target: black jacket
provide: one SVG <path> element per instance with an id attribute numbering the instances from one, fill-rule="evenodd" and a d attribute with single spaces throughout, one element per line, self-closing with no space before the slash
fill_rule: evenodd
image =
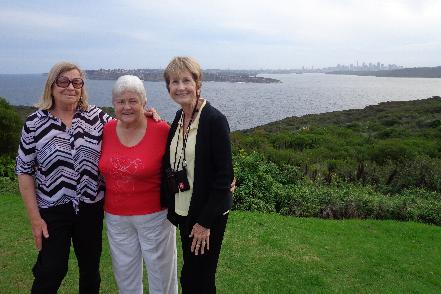
<path id="1" fill-rule="evenodd" d="M 213 220 L 231 208 L 232 204 L 232 195 L 229 188 L 233 178 L 233 173 L 229 126 L 226 117 L 219 111 L 207 102 L 202 110 L 199 121 L 195 150 L 195 164 L 193 188 L 193 192 L 190 204 L 188 216 L 188 222 L 197 223 L 209 229 Z M 164 205 L 168 207 L 168 218 L 173 224 L 177 225 L 178 216 L 175 212 L 175 195 L 168 192 L 165 173 L 164 172 L 162 183 L 162 201 Z M 169 133 L 166 150 L 163 161 L 164 170 L 171 167 L 169 158 L 171 142 L 177 128 L 182 111 L 182 109 L 177 112 Z"/>

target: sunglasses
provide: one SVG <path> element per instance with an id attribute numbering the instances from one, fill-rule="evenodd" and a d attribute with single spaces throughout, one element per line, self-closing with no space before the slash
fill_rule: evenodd
<path id="1" fill-rule="evenodd" d="M 72 82 L 72 86 L 76 89 L 80 89 L 84 86 L 84 82 L 83 79 L 79 78 L 75 78 L 71 80 L 69 78 L 65 77 L 59 77 L 55 80 L 55 84 L 59 87 L 64 88 L 70 87 L 69 86 Z"/>

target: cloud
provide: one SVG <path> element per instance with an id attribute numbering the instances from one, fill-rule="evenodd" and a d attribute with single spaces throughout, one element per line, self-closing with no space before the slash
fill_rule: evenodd
<path id="1" fill-rule="evenodd" d="M 29 1 L 17 0 L 4 3 L 0 1 L 0 20 L 2 45 L 0 49 L 2 70 L 8 66 L 13 69 L 19 55 L 28 58 L 53 59 L 64 56 L 68 59 L 78 59 L 87 67 L 106 67 L 117 66 L 143 67 L 164 66 L 173 55 L 194 55 L 208 67 L 298 67 L 304 65 L 327 66 L 369 58 L 389 64 L 390 60 L 405 65 L 418 65 L 418 59 L 425 63 L 432 59 L 433 65 L 439 65 L 439 54 L 435 53 L 441 41 L 441 0 L 311 0 L 307 1 L 293 0 L 233 0 L 211 1 L 188 0 L 184 1 L 172 0 L 153 1 L 135 0 L 118 1 L 114 0 L 98 0 L 94 1 L 78 0 L 74 3 L 46 1 Z"/>
<path id="2" fill-rule="evenodd" d="M 285 0 L 261 1 L 244 0 L 240 1 L 225 0 L 221 1 L 163 1 L 154 3 L 136 0 L 127 1 L 127 9 L 139 11 L 149 17 L 154 14 L 153 19 L 162 22 L 163 28 L 167 33 L 164 38 L 179 38 L 183 40 L 190 38 L 203 41 L 260 44 L 264 45 L 269 43 L 284 44 L 288 47 L 298 45 L 339 44 L 343 42 L 358 42 L 363 45 L 378 42 L 396 41 L 398 36 L 403 39 L 408 35 L 428 34 L 433 37 L 436 28 L 441 29 L 440 24 L 441 1 L 393 1 L 389 0 L 353 1 L 309 0 L 311 1 Z"/>
<path id="3" fill-rule="evenodd" d="M 48 29 L 60 31 L 61 30 L 71 30 L 81 24 L 80 19 L 76 17 L 62 15 L 32 10 L 26 10 L 15 8 L 2 8 L 0 11 L 0 24 L 8 28 L 14 28 L 15 31 L 28 30 L 37 31 L 43 29 Z"/>

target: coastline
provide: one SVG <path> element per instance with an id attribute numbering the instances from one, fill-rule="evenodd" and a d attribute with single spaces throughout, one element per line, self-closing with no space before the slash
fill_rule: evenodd
<path id="1" fill-rule="evenodd" d="M 281 84 L 272 83 L 268 84 L 219 82 L 206 82 L 203 86 L 203 91 L 202 95 L 206 98 L 228 118 L 231 130 L 249 129 L 289 117 L 310 114 L 351 109 L 359 109 L 385 101 L 407 101 L 440 95 L 440 79 L 406 79 L 365 77 L 317 74 L 262 75 L 261 76 L 282 80 Z M 38 101 L 44 87 L 45 77 L 40 75 L 16 76 L 9 78 L 0 78 L 0 96 L 4 97 L 10 104 L 31 106 Z M 163 82 L 145 82 L 149 105 L 155 107 L 165 120 L 170 121 L 174 117 L 176 110 L 174 102 L 170 99 Z M 111 91 L 114 81 L 102 80 L 87 80 L 87 89 L 90 104 L 100 106 L 111 106 Z"/>
<path id="2" fill-rule="evenodd" d="M 230 132 L 238 132 L 245 133 L 262 129 L 271 132 L 286 130 L 296 131 L 305 125 L 313 124 L 320 125 L 327 125 L 331 123 L 331 121 L 338 122 L 339 124 L 348 125 L 360 119 L 360 117 L 367 118 L 369 114 L 373 114 L 397 107 L 412 107 L 416 105 L 420 105 L 433 100 L 441 100 L 441 96 L 434 96 L 416 100 L 400 101 L 391 101 L 381 102 L 377 104 L 368 105 L 363 108 L 356 108 L 318 113 L 312 113 L 299 116 L 291 116 L 249 128 L 237 130 L 233 130 Z M 11 105 L 19 114 L 21 119 L 24 121 L 28 115 L 37 110 L 38 109 L 32 106 L 16 105 Z M 113 107 L 104 106 L 97 106 L 113 116 L 114 112 Z"/>
<path id="3" fill-rule="evenodd" d="M 241 70 L 203 70 L 204 81 L 224 82 L 239 83 L 282 83 L 280 80 L 272 78 L 258 76 L 259 72 L 255 71 Z M 133 75 L 138 76 L 142 81 L 162 82 L 164 81 L 162 69 L 101 69 L 97 70 L 85 70 L 88 79 L 95 80 L 114 80 L 123 75 Z"/>

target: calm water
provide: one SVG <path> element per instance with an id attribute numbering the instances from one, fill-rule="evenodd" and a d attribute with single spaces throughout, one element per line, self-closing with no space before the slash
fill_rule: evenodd
<path id="1" fill-rule="evenodd" d="M 264 75 L 283 81 L 279 84 L 259 84 L 207 82 L 203 84 L 202 95 L 227 116 L 232 130 L 244 129 L 253 127 L 287 117 L 349 109 L 359 108 L 385 101 L 400 101 L 422 99 L 434 96 L 441 96 L 441 79 L 395 78 L 385 78 L 316 74 L 292 74 L 288 75 Z M 43 91 L 45 77 L 41 75 L 0 75 L 0 96 L 5 98 L 13 105 L 31 105 L 37 102 Z M 156 108 L 164 119 L 171 121 L 177 108 L 176 104 L 170 99 L 163 82 L 145 82 L 148 98 L 148 104 Z M 111 106 L 111 89 L 114 81 L 87 80 L 86 84 L 91 104 L 102 106 Z"/>

